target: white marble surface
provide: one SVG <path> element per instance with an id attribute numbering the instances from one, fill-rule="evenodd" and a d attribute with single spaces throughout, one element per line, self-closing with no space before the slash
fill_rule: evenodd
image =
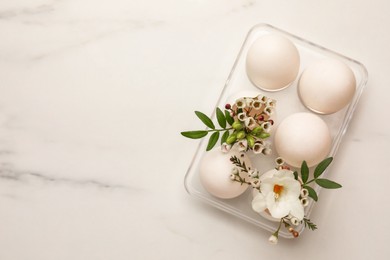
<path id="1" fill-rule="evenodd" d="M 389 1 L 347 0 L 343 1 L 283 0 L 266 1 L 146 0 L 1 0 L 0 7 L 0 260 L 171 259 L 283 259 L 334 259 L 389 259 L 390 176 L 388 172 L 390 132 L 389 113 L 387 107 L 390 94 Z M 323 191 L 312 216 L 320 228 L 314 232 L 307 231 L 297 240 L 282 240 L 276 248 L 267 244 L 268 232 L 207 206 L 187 195 L 183 186 L 183 178 L 197 145 L 196 141 L 184 139 L 179 135 L 180 131 L 200 127 L 192 115 L 195 109 L 211 113 L 247 31 L 258 22 L 269 23 L 361 61 L 369 69 L 369 82 L 332 168 L 332 178 L 345 185 L 340 192 Z"/>

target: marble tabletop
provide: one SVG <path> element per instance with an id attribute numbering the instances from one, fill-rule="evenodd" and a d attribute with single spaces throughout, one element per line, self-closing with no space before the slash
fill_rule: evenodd
<path id="1" fill-rule="evenodd" d="M 389 1 L 347 0 L 343 1 L 283 0 L 266 1 L 146 0 L 2 0 L 0 6 L 0 260 L 195 259 L 328 259 L 389 259 L 390 176 L 387 165 L 389 161 L 390 127 L 387 105 L 390 95 L 389 69 L 390 65 Z M 337 192 L 323 191 L 312 215 L 320 229 L 313 232 L 306 231 L 298 240 L 282 239 L 276 247 L 267 242 L 269 233 L 190 197 L 185 191 L 183 178 L 199 142 L 180 137 L 179 131 L 198 128 L 200 123 L 193 116 L 193 109 L 211 113 L 246 34 L 253 25 L 262 22 L 271 24 L 362 62 L 369 70 L 369 81 L 333 164 L 331 178 L 343 184 L 343 189 Z"/>

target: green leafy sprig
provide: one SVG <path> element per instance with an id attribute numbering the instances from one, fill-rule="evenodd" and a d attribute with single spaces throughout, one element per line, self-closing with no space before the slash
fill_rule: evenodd
<path id="1" fill-rule="evenodd" d="M 246 179 L 240 176 L 240 171 L 248 173 L 249 171 L 249 170 L 246 165 L 244 161 L 242 163 L 241 161 L 238 157 L 234 155 L 235 156 L 231 156 L 230 161 L 236 166 L 240 169 L 241 169 L 236 175 L 235 173 L 235 177 L 233 180 L 238 182 L 242 184 L 241 185 L 245 183 L 250 185 L 251 183 L 247 181 L 246 180 Z"/>
<path id="2" fill-rule="evenodd" d="M 242 171 L 248 173 L 248 170 L 246 165 L 245 162 L 241 162 L 241 161 L 238 157 L 234 155 L 235 156 L 231 156 L 230 160 L 233 164 L 242 169 Z"/>
<path id="3" fill-rule="evenodd" d="M 305 218 L 303 218 L 303 220 L 305 227 L 307 227 L 312 230 L 313 230 L 313 231 L 317 229 L 317 225 L 310 221 L 312 220 Z"/>
<path id="4" fill-rule="evenodd" d="M 206 150 L 207 151 L 211 150 L 216 144 L 221 136 L 221 141 L 220 142 L 222 145 L 226 141 L 230 134 L 229 130 L 234 129 L 230 126 L 234 123 L 234 120 L 227 109 L 224 113 L 220 108 L 216 108 L 216 115 L 218 123 L 221 128 L 218 130 L 213 122 L 208 116 L 201 112 L 195 111 L 196 116 L 208 127 L 211 129 L 209 130 L 203 130 L 189 131 L 181 132 L 182 135 L 188 138 L 195 139 L 199 139 L 205 137 L 208 133 L 212 133 L 209 139 L 208 144 Z M 220 132 L 225 132 L 220 136 Z"/>
<path id="5" fill-rule="evenodd" d="M 308 196 L 312 198 L 314 201 L 318 201 L 318 196 L 315 190 L 310 186 L 308 185 L 313 182 L 314 182 L 320 186 L 327 189 L 335 189 L 340 188 L 343 186 L 338 183 L 324 178 L 319 178 L 330 164 L 333 160 L 333 157 L 329 157 L 320 162 L 314 170 L 313 179 L 309 180 L 309 169 L 305 160 L 302 163 L 300 172 L 301 176 L 302 183 L 302 187 L 308 190 Z M 298 173 L 296 170 L 294 173 L 295 179 L 299 180 L 298 179 Z"/>
<path id="6" fill-rule="evenodd" d="M 244 145 L 243 150 L 248 150 L 250 149 L 257 153 L 269 154 L 270 149 L 266 149 L 262 140 L 268 138 L 270 135 L 268 128 L 273 124 L 273 120 L 264 111 L 263 106 L 255 109 L 254 107 L 238 108 L 236 103 L 244 101 L 236 101 L 235 105 L 226 104 L 224 113 L 220 108 L 216 107 L 216 116 L 218 124 L 221 128 L 216 128 L 216 125 L 208 116 L 201 112 L 195 111 L 196 116 L 210 129 L 206 130 L 198 130 L 181 132 L 182 135 L 188 138 L 195 139 L 203 138 L 204 137 L 211 133 L 207 146 L 206 151 L 211 150 L 217 143 L 219 139 L 222 146 L 225 142 L 229 149 L 235 144 L 242 141 Z M 250 99 L 253 103 L 254 99 Z M 267 107 L 265 108 L 272 109 Z"/>

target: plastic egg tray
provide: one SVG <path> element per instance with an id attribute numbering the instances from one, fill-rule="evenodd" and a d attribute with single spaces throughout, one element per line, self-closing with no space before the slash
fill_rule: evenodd
<path id="1" fill-rule="evenodd" d="M 368 77 L 367 71 L 361 63 L 301 38 L 267 24 L 260 24 L 253 27 L 249 32 L 243 44 L 225 84 L 224 88 L 217 102 L 216 107 L 223 108 L 230 95 L 243 91 L 256 91 L 277 101 L 276 108 L 276 123 L 275 127 L 285 118 L 293 113 L 302 112 L 314 113 L 305 107 L 300 100 L 297 91 L 297 83 L 302 72 L 307 66 L 325 58 L 337 59 L 343 62 L 351 68 L 356 78 L 356 90 L 353 98 L 349 105 L 334 114 L 326 115 L 317 114 L 325 121 L 329 128 L 332 138 L 332 147 L 329 156 L 335 157 L 337 150 L 351 120 L 359 99 L 366 84 Z M 300 70 L 298 76 L 295 80 L 289 87 L 279 91 L 273 92 L 269 92 L 259 89 L 251 83 L 246 73 L 245 62 L 247 52 L 253 42 L 260 37 L 269 33 L 279 34 L 287 38 L 293 42 L 299 51 L 300 57 Z M 252 194 L 250 189 L 240 196 L 233 199 L 219 199 L 209 194 L 201 185 L 198 174 L 200 160 L 206 151 L 207 142 L 207 138 L 201 141 L 190 165 L 185 177 L 185 187 L 189 194 L 215 207 L 265 229 L 273 233 L 276 230 L 279 223 L 270 221 L 262 217 L 251 209 Z M 275 167 L 275 160 L 278 156 L 273 146 L 273 151 L 272 155 L 266 156 L 253 155 L 251 151 L 248 153 L 254 166 L 262 173 Z M 310 199 L 310 203 L 305 209 L 305 216 L 309 218 L 315 202 Z M 292 235 L 282 228 L 278 236 L 286 238 L 292 238 Z M 304 230 L 304 226 L 301 225 L 295 229 L 300 233 Z M 321 187 L 317 186 L 312 187 L 319 193 Z M 331 168 L 330 166 L 322 175 L 326 176 Z M 273 142 L 273 136 L 270 137 L 271 145 Z M 211 118 L 215 120 L 215 113 Z M 310 169 L 311 174 L 314 169 Z"/>

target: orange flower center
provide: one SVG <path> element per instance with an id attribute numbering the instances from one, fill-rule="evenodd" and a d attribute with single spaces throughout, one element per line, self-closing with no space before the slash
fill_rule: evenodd
<path id="1" fill-rule="evenodd" d="M 273 190 L 275 194 L 276 197 L 279 197 L 282 192 L 284 188 L 283 186 L 276 184 L 275 183 Z"/>

